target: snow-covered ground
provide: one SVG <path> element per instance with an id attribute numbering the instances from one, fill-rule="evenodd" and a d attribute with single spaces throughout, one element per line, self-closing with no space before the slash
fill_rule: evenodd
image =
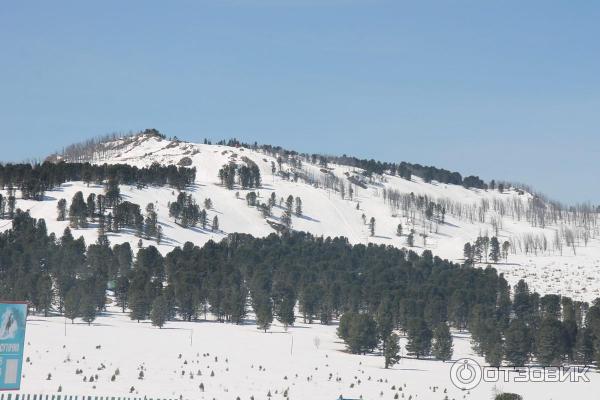
<path id="1" fill-rule="evenodd" d="M 66 322 L 60 317 L 43 318 L 36 316 L 29 317 L 26 339 L 26 363 L 23 369 L 22 393 L 55 393 L 61 388 L 63 394 L 160 398 L 209 399 L 267 399 L 269 391 L 274 399 L 283 399 L 286 389 L 289 399 L 336 399 L 340 396 L 356 399 L 394 399 L 397 392 L 399 399 L 492 399 L 495 392 L 517 392 L 527 400 L 590 398 L 592 392 L 600 387 L 600 376 L 595 372 L 588 373 L 591 382 L 568 383 L 518 383 L 513 380 L 507 383 L 482 383 L 470 391 L 461 391 L 453 385 L 450 379 L 451 362 L 404 358 L 391 369 L 384 369 L 382 355 L 352 355 L 344 352 L 344 346 L 335 334 L 336 326 L 297 324 L 286 331 L 276 323 L 268 333 L 260 332 L 253 323 L 239 326 L 214 322 L 170 322 L 162 329 L 134 321 L 113 308 L 91 324 Z M 468 335 L 454 332 L 454 360 L 467 357 L 484 362 L 472 352 Z M 143 379 L 138 378 L 143 369 Z"/>

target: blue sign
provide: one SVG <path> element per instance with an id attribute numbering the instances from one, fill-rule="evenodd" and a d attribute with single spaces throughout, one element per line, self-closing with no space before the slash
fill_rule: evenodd
<path id="1" fill-rule="evenodd" d="M 20 387 L 21 374 L 23 359 L 27 309 L 26 303 L 0 303 L 0 390 L 18 390 Z"/>

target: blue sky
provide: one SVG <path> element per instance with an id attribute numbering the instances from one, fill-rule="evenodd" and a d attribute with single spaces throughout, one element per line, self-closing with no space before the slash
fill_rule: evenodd
<path id="1" fill-rule="evenodd" d="M 579 1 L 422 1 L 414 2 L 363 0 L 222 0 L 218 1 L 104 1 L 95 3 L 76 1 L 5 2 L 0 10 L 0 160 L 19 160 L 43 156 L 70 143 L 103 133 L 135 131 L 150 127 L 189 140 L 236 138 L 291 147 L 300 151 L 355 155 L 383 160 L 420 162 L 479 176 L 527 183 L 564 202 L 600 201 L 598 162 L 600 151 L 600 3 Z"/>

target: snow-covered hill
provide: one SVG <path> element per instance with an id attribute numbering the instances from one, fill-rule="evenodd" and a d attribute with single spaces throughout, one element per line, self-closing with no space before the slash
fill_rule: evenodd
<path id="1" fill-rule="evenodd" d="M 532 214 L 538 211 L 530 205 L 541 201 L 531 194 L 512 189 L 502 191 L 474 189 L 432 181 L 428 184 L 415 175 L 409 180 L 387 174 L 365 177 L 360 169 L 344 165 L 329 164 L 326 168 L 311 162 L 310 158 L 284 157 L 280 168 L 274 173 L 271 166 L 279 164 L 277 155 L 257 149 L 204 144 L 196 144 L 145 134 L 106 142 L 95 146 L 94 151 L 73 161 L 89 161 L 93 163 L 124 163 L 141 167 L 154 163 L 191 166 L 197 169 L 196 184 L 188 190 L 200 205 L 209 197 L 214 205 L 208 212 L 209 221 L 217 214 L 220 224 L 218 232 L 196 227 L 187 229 L 175 224 L 168 214 L 168 204 L 176 200 L 178 192 L 168 187 L 152 187 L 141 189 L 122 185 L 121 190 L 124 199 L 138 204 L 144 209 L 147 203 L 154 203 L 158 213 L 158 220 L 163 229 L 164 239 L 158 247 L 163 254 L 188 241 L 201 245 L 209 240 L 221 240 L 230 232 L 241 232 L 263 237 L 275 231 L 257 208 L 247 206 L 246 193 L 256 191 L 259 202 L 266 202 L 274 191 L 278 200 L 271 219 L 277 222 L 283 210 L 278 201 L 291 195 L 302 199 L 303 216 L 292 216 L 292 228 L 325 236 L 346 236 L 351 243 L 374 243 L 408 248 L 408 233 L 414 229 L 414 251 L 431 250 L 436 256 L 462 262 L 464 244 L 475 240 L 479 236 L 498 236 L 500 242 L 510 241 L 511 249 L 507 260 L 494 265 L 513 284 L 523 277 L 533 289 L 545 293 L 565 294 L 577 299 L 592 300 L 600 295 L 600 242 L 595 213 L 592 221 L 583 226 L 577 218 L 562 218 L 552 221 L 546 214 L 541 222 Z M 69 182 L 58 189 L 47 193 L 44 201 L 17 200 L 17 207 L 30 211 L 33 217 L 45 219 L 49 230 L 60 236 L 69 223 L 56 221 L 56 202 L 63 197 L 68 203 L 78 190 L 85 195 L 103 193 L 103 187 L 79 182 Z M 247 164 L 246 158 L 259 165 L 263 185 L 258 189 L 225 188 L 219 180 L 218 171 L 226 163 Z M 424 195 L 445 210 L 442 223 L 440 215 L 430 219 L 418 205 Z M 124 231 L 118 234 L 108 234 L 112 244 L 130 241 L 135 249 L 139 239 L 131 232 Z M 82 235 L 88 244 L 95 241 L 97 234 L 94 223 L 89 228 L 74 230 L 74 236 Z M 375 234 L 371 235 L 368 223 L 373 216 L 375 220 Z M 0 230 L 10 227 L 10 221 L 0 221 Z M 404 226 L 402 236 L 397 235 L 397 224 Z M 565 238 L 569 234 L 574 238 L 570 248 Z M 144 245 L 157 244 L 143 239 Z"/>

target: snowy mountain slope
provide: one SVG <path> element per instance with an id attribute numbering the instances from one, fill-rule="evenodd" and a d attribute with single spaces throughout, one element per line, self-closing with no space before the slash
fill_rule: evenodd
<path id="1" fill-rule="evenodd" d="M 505 191 L 473 189 L 435 182 L 427 183 L 414 175 L 411 180 L 389 175 L 365 177 L 360 169 L 342 165 L 329 164 L 326 168 L 303 159 L 301 166 L 288 160 L 283 162 L 281 171 L 295 173 L 306 178 L 295 181 L 272 171 L 272 165 L 278 163 L 277 156 L 248 148 L 189 143 L 177 140 L 169 140 L 153 135 L 138 135 L 101 144 L 88 156 L 73 161 L 89 161 L 95 163 L 125 163 L 141 167 L 154 163 L 178 165 L 187 156 L 197 171 L 196 184 L 188 190 L 201 206 L 206 198 L 212 199 L 213 208 L 208 211 L 209 220 L 218 215 L 220 232 L 199 228 L 183 229 L 168 216 L 168 203 L 176 201 L 177 191 L 164 187 L 137 188 L 121 185 L 124 199 L 140 205 L 144 209 L 149 202 L 155 203 L 164 238 L 158 249 L 164 253 L 188 241 L 201 245 L 211 239 L 220 241 L 230 232 L 242 232 L 262 237 L 274 232 L 257 208 L 248 206 L 245 199 L 248 192 L 255 191 L 260 202 L 266 202 L 272 192 L 276 193 L 278 205 L 273 209 L 273 220 L 277 221 L 283 210 L 278 200 L 290 196 L 302 198 L 303 216 L 292 216 L 292 228 L 325 236 L 346 236 L 351 243 L 372 243 L 408 248 L 407 235 L 414 228 L 414 250 L 420 252 L 428 248 L 436 256 L 462 262 L 464 243 L 473 241 L 480 235 L 498 235 L 501 242 L 510 241 L 512 245 L 508 260 L 494 265 L 512 284 L 524 277 L 532 288 L 543 293 L 558 293 L 589 301 L 600 296 L 600 243 L 597 226 L 587 227 L 587 245 L 580 240 L 574 251 L 562 244 L 560 251 L 550 244 L 558 231 L 569 229 L 579 233 L 577 224 L 560 222 L 534 226 L 526 220 L 527 205 L 535 199 L 533 195 L 512 190 Z M 47 194 L 44 201 L 17 200 L 17 207 L 30 211 L 33 217 L 45 219 L 49 230 L 59 236 L 69 223 L 56 221 L 56 202 L 63 197 L 69 203 L 75 192 L 82 190 L 84 197 L 91 193 L 103 193 L 103 187 L 76 182 L 71 182 Z M 231 161 L 242 165 L 244 156 L 258 165 L 262 176 L 262 188 L 226 190 L 220 183 L 217 170 Z M 394 196 L 405 196 L 412 192 L 415 198 L 423 196 L 445 206 L 444 223 L 433 222 L 420 211 L 401 209 L 402 198 L 392 205 L 389 199 Z M 129 241 L 135 249 L 139 239 L 129 230 L 118 234 L 108 233 L 112 244 Z M 524 251 L 525 238 L 542 236 L 547 243 L 547 250 Z M 88 245 L 98 237 L 94 223 L 89 228 L 75 230 L 74 236 L 83 235 Z M 375 235 L 371 236 L 368 223 L 371 217 L 375 218 Z M 7 221 L 0 221 L 0 229 L 7 229 L 11 224 Z M 403 225 L 403 236 L 396 235 L 398 223 Z M 345 188 L 344 199 L 338 187 L 342 182 Z M 157 244 L 144 239 L 144 245 Z M 352 200 L 348 195 L 351 187 L 353 191 Z"/>

